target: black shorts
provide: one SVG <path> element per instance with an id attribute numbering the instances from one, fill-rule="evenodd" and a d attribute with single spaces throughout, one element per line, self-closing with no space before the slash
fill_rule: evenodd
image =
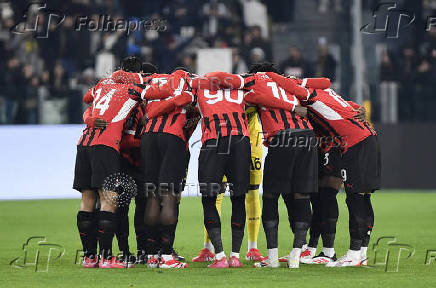
<path id="1" fill-rule="evenodd" d="M 73 189 L 80 191 L 80 192 L 86 189 L 98 189 L 102 188 L 104 180 L 109 176 L 121 172 L 121 156 L 116 150 L 110 147 L 102 145 L 97 145 L 95 146 L 77 146 L 77 149 Z"/>
<path id="2" fill-rule="evenodd" d="M 142 193 L 143 193 L 144 187 L 143 177 L 142 174 L 142 170 L 138 167 L 130 163 L 127 159 L 123 158 L 122 157 L 121 164 L 121 169 L 123 173 L 131 177 L 135 181 L 137 188 L 137 193 L 138 195 Z"/>
<path id="3" fill-rule="evenodd" d="M 219 139 L 210 139 L 203 143 L 199 157 L 198 179 L 200 187 L 200 191 L 203 195 L 214 196 L 222 192 L 222 187 L 221 185 L 224 174 L 227 178 L 227 182 L 232 196 L 238 196 L 243 195 L 248 192 L 250 177 L 251 149 L 249 137 L 243 136 L 226 136 Z"/>
<path id="4" fill-rule="evenodd" d="M 381 168 L 380 147 L 376 136 L 370 136 L 357 144 L 349 148 L 342 157 L 343 163 L 343 168 L 341 171 L 342 179 L 347 193 L 356 193 L 373 192 L 376 190 L 380 189 L 381 175 Z"/>
<path id="5" fill-rule="evenodd" d="M 186 169 L 188 158 L 186 143 L 180 138 L 174 135 L 167 133 L 159 133 L 149 132 L 142 135 L 141 142 L 141 160 L 143 172 L 143 181 L 147 190 L 153 190 L 159 187 L 172 189 L 176 193 L 182 191 L 183 180 L 186 175 Z"/>
<path id="6" fill-rule="evenodd" d="M 316 139 L 313 131 L 309 130 L 295 132 L 289 131 L 284 131 L 278 134 L 271 139 L 268 149 L 268 153 L 265 159 L 263 182 L 263 193 L 276 195 L 294 193 L 318 193 L 318 150 L 315 144 L 312 140 Z"/>
<path id="7" fill-rule="evenodd" d="M 335 148 L 331 148 L 328 152 L 323 152 L 319 149 L 319 158 L 318 162 L 319 168 L 319 178 L 321 179 L 324 177 L 334 177 L 341 178 L 342 160 L 341 152 L 339 148 L 333 147 Z"/>

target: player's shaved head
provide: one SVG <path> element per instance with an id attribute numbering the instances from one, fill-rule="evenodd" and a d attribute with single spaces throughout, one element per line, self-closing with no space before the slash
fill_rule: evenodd
<path id="1" fill-rule="evenodd" d="M 261 63 L 254 64 L 250 67 L 249 72 L 249 73 L 266 72 L 273 72 L 279 74 L 281 73 L 279 71 L 273 63 L 269 62 L 265 62 Z"/>
<path id="2" fill-rule="evenodd" d="M 124 71 L 128 72 L 139 73 L 141 70 L 141 61 L 138 57 L 134 56 L 127 56 L 129 57 L 125 57 L 121 62 L 121 69 Z"/>

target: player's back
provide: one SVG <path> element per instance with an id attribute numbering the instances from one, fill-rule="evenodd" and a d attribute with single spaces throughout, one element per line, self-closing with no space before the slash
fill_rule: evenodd
<path id="1" fill-rule="evenodd" d="M 179 108 L 154 118 L 147 119 L 146 124 L 144 128 L 144 133 L 166 133 L 174 135 L 180 138 L 184 141 L 187 141 L 187 136 L 183 128 L 186 123 L 186 113 L 185 109 L 179 107 Z M 174 79 L 171 74 L 154 74 L 150 76 L 149 84 L 158 84 L 160 88 L 165 85 L 170 85 L 170 90 L 174 90 L 177 88 L 178 82 L 172 80 Z M 147 100 L 146 112 L 150 111 L 161 99 L 156 100 Z"/>
<path id="2" fill-rule="evenodd" d="M 259 111 L 265 138 L 267 139 L 272 136 L 273 136 L 278 132 L 284 130 L 291 130 L 298 129 L 303 130 L 312 129 L 312 127 L 308 121 L 292 111 L 281 109 L 262 107 Z M 299 100 L 293 95 L 286 91 L 264 73 L 256 73 L 254 76 L 255 83 L 252 88 L 255 94 L 259 96 L 264 95 L 270 95 L 285 102 L 296 106 L 300 105 Z"/>
<path id="3" fill-rule="evenodd" d="M 245 104 L 244 99 L 244 95 L 245 91 L 241 90 L 229 89 L 212 90 L 206 89 L 198 89 L 196 92 L 197 95 L 198 107 L 202 116 L 202 129 L 203 133 L 202 138 L 203 143 L 207 140 L 232 135 L 240 135 L 249 136 L 244 108 Z"/>
<path id="4" fill-rule="evenodd" d="M 332 89 L 327 89 L 323 90 L 317 89 L 309 89 L 310 95 L 307 101 L 307 105 L 311 112 L 311 121 L 318 134 L 322 134 L 326 136 L 338 137 L 342 138 L 342 144 L 345 149 L 352 146 L 371 135 L 376 135 L 375 131 L 367 121 L 360 122 L 354 119 L 356 111 L 353 107 Z"/>
<path id="5" fill-rule="evenodd" d="M 126 118 L 137 102 L 129 97 L 129 90 L 135 89 L 134 85 L 115 83 L 112 79 L 108 78 L 100 81 L 94 89 L 94 98 L 92 104 L 92 117 L 104 119 L 108 124 L 105 129 L 92 129 L 88 138 L 85 142 L 86 146 L 105 145 L 113 148 L 118 151 L 123 129 L 123 126 Z"/>

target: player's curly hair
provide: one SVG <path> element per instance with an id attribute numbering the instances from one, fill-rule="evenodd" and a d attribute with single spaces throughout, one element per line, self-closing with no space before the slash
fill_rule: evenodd
<path id="1" fill-rule="evenodd" d="M 121 68 L 122 70 L 127 72 L 138 73 L 141 71 L 142 67 L 142 63 L 138 56 L 129 56 L 122 59 L 121 64 Z"/>
<path id="2" fill-rule="evenodd" d="M 250 67 L 249 72 L 250 74 L 260 72 L 273 72 L 279 74 L 280 74 L 279 70 L 278 69 L 273 63 L 269 62 L 261 62 L 263 63 L 258 63 L 254 64 Z"/>

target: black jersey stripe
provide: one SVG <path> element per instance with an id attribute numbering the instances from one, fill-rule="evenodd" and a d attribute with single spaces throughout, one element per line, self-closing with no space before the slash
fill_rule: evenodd
<path id="1" fill-rule="evenodd" d="M 232 124 L 230 119 L 227 113 L 225 113 L 224 112 L 223 117 L 226 123 L 227 136 L 231 135 L 232 133 Z"/>
<path id="2" fill-rule="evenodd" d="M 280 113 L 281 119 L 284 125 L 284 129 L 286 130 L 291 128 L 291 127 L 287 119 L 286 114 L 284 110 L 280 109 L 279 111 Z"/>
<path id="3" fill-rule="evenodd" d="M 133 84 L 136 86 L 142 89 L 145 89 L 147 86 L 147 84 Z"/>
<path id="4" fill-rule="evenodd" d="M 316 90 L 312 90 L 314 91 L 309 95 L 308 100 L 308 101 L 313 99 L 313 98 L 317 96 L 317 94 Z"/>
<path id="5" fill-rule="evenodd" d="M 327 136 L 333 136 L 333 135 L 328 129 L 324 128 L 324 126 L 316 120 L 314 118 L 311 122 L 311 123 L 318 135 Z"/>
<path id="6" fill-rule="evenodd" d="M 80 141 L 79 146 L 83 146 L 84 143 L 89 134 L 90 130 L 90 129 L 91 128 L 87 127 L 85 128 L 86 132 L 83 136 L 81 142 Z"/>
<path id="7" fill-rule="evenodd" d="M 333 127 L 325 120 L 315 112 L 310 113 L 310 114 L 315 120 L 320 122 L 321 123 L 331 131 L 331 133 L 335 135 L 336 137 L 341 138 L 341 137 Z"/>
<path id="8" fill-rule="evenodd" d="M 273 110 L 269 110 L 270 113 L 272 118 L 274 119 L 277 124 L 279 122 L 277 116 Z"/>
<path id="9" fill-rule="evenodd" d="M 358 127 L 362 130 L 364 130 L 364 128 L 357 122 L 352 119 L 346 119 L 349 121 L 354 125 Z"/>
<path id="10" fill-rule="evenodd" d="M 248 124 L 247 121 L 248 123 L 247 117 L 245 113 L 242 113 L 242 117 L 244 124 L 245 128 L 248 129 Z"/>
<path id="11" fill-rule="evenodd" d="M 141 97 L 141 93 L 140 93 L 137 91 L 133 89 L 129 88 L 128 91 L 129 95 L 132 95 L 136 97 Z"/>
<path id="12" fill-rule="evenodd" d="M 163 115 L 160 126 L 159 125 L 158 132 L 163 132 L 164 129 L 167 121 L 169 117 L 169 116 L 170 115 L 167 114 Z"/>
<path id="13" fill-rule="evenodd" d="M 255 80 L 254 79 L 244 84 L 244 88 L 248 88 L 254 85 L 255 84 Z"/>
<path id="14" fill-rule="evenodd" d="M 242 130 L 242 126 L 239 118 L 239 114 L 237 112 L 233 112 L 232 115 L 236 124 L 239 136 L 243 134 Z M 241 116 L 246 114 L 244 113 L 243 112 Z"/>
<path id="15" fill-rule="evenodd" d="M 180 113 L 176 113 L 178 114 L 173 115 L 170 125 L 171 126 L 175 123 L 177 119 L 180 115 Z"/>
<path id="16" fill-rule="evenodd" d="M 147 132 L 153 132 L 158 120 L 157 118 L 153 118 L 152 121 L 152 122 Z"/>
<path id="17" fill-rule="evenodd" d="M 216 135 L 217 133 L 217 138 L 221 136 L 222 135 L 221 128 L 220 124 L 219 117 L 217 114 L 213 114 L 213 120 L 215 125 Z"/>
<path id="18" fill-rule="evenodd" d="M 210 122 L 209 117 L 205 117 L 204 120 L 204 122 L 205 128 L 209 130 L 210 131 L 211 131 L 210 124 Z"/>
<path id="19" fill-rule="evenodd" d="M 295 129 L 300 129 L 300 126 L 297 119 L 296 120 L 295 112 L 291 111 L 292 112 L 287 112 L 291 114 L 292 121 L 293 121 Z"/>
<path id="20" fill-rule="evenodd" d="M 366 121 L 364 122 L 363 122 L 365 127 L 368 129 L 371 134 L 371 135 L 375 135 L 374 130 L 373 132 L 373 128 L 372 130 Z"/>
<path id="21" fill-rule="evenodd" d="M 93 128 L 91 134 L 87 143 L 86 146 L 89 146 L 94 138 L 96 133 L 96 128 Z"/>
<path id="22" fill-rule="evenodd" d="M 310 129 L 307 123 L 306 119 L 301 119 L 301 121 L 304 127 L 304 129 Z"/>

